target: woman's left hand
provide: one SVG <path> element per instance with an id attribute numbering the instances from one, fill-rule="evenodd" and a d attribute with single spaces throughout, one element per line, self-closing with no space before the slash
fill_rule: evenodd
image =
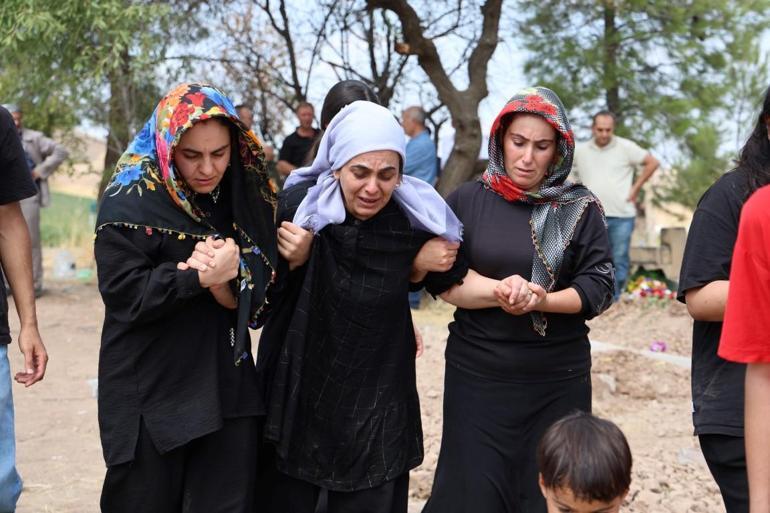
<path id="1" fill-rule="evenodd" d="M 416 345 L 415 359 L 420 357 L 424 351 L 424 342 L 421 334 L 417 326 L 414 326 L 414 331 L 415 335 Z"/>
<path id="2" fill-rule="evenodd" d="M 514 315 L 522 315 L 537 310 L 546 300 L 547 293 L 543 287 L 535 283 L 526 280 L 517 274 L 501 280 L 496 289 L 495 293 L 499 306 L 508 313 Z"/>

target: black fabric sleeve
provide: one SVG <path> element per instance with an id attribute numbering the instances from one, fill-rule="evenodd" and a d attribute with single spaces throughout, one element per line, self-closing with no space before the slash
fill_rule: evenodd
<path id="1" fill-rule="evenodd" d="M 117 228 L 113 226 L 106 226 L 100 230 L 95 243 L 95 254 L 100 292 L 106 307 L 117 320 L 124 323 L 143 323 L 155 321 L 174 311 L 184 307 L 186 300 L 202 293 L 205 289 L 200 286 L 197 271 L 190 269 L 182 272 L 176 268 L 176 262 L 164 262 L 156 266 L 149 254 L 140 247 L 140 236 L 144 242 L 151 238 L 138 230 Z"/>
<path id="2" fill-rule="evenodd" d="M 683 258 L 677 297 L 678 301 L 685 302 L 685 293 L 690 289 L 701 287 L 713 281 L 729 279 L 730 266 L 738 229 L 740 198 L 726 186 L 731 177 L 724 177 L 704 194 L 694 214 L 688 235 Z"/>
<path id="3" fill-rule="evenodd" d="M 26 160 L 21 141 L 17 133 L 11 114 L 5 109 L 0 106 L 0 171 L 2 175 L 3 184 L 0 188 L 0 205 L 12 203 L 33 196 L 38 192 L 34 184 Z"/>
<path id="4" fill-rule="evenodd" d="M 612 304 L 614 288 L 614 273 L 607 229 L 604 223 L 598 206 L 594 203 L 589 203 L 575 231 L 570 246 L 572 253 L 571 286 L 578 292 L 583 306 L 581 312 L 586 319 L 590 319 L 600 314 Z"/>
<path id="5" fill-rule="evenodd" d="M 293 156 L 293 145 L 292 141 L 293 137 L 293 134 L 291 134 L 285 138 L 279 151 L 279 155 L 278 160 L 282 160 L 290 162 Z"/>

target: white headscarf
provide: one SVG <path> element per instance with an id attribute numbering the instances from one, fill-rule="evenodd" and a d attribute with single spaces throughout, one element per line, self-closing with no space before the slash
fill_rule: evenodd
<path id="1" fill-rule="evenodd" d="M 301 182 L 316 179 L 316 184 L 310 188 L 296 211 L 293 222 L 306 229 L 311 229 L 317 233 L 327 225 L 342 223 L 347 215 L 339 182 L 333 175 L 333 171 L 338 170 L 356 156 L 366 152 L 386 150 L 396 151 L 405 161 L 405 139 L 402 129 L 392 114 L 385 108 L 372 102 L 356 101 L 346 106 L 332 119 L 321 139 L 317 155 L 310 166 L 293 171 L 286 180 L 285 189 Z M 462 237 L 462 225 L 450 208 L 432 186 L 421 180 L 408 176 L 402 176 L 402 181 L 393 193 L 393 197 L 400 206 L 414 228 L 430 232 L 452 241 L 460 241 Z"/>

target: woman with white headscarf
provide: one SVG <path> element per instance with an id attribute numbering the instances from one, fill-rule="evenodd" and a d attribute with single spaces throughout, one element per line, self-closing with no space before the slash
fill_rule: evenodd
<path id="1" fill-rule="evenodd" d="M 389 110 L 370 102 L 357 101 L 342 109 L 327 127 L 312 166 L 291 173 L 279 201 L 277 224 L 287 221 L 314 233 L 312 245 L 282 246 L 273 311 L 260 340 L 258 367 L 266 370 L 268 406 L 264 437 L 275 445 L 278 480 L 272 488 L 271 511 L 315 511 L 319 503 L 326 503 L 327 511 L 407 512 L 408 471 L 421 463 L 423 455 L 419 402 L 415 381 L 415 338 L 407 296 L 414 259 L 425 242 L 437 236 L 458 243 L 462 229 L 456 217 L 432 187 L 403 175 L 404 143 L 403 131 Z M 463 268 L 449 274 L 429 274 L 424 282 L 435 293 L 443 292 L 464 277 Z"/>

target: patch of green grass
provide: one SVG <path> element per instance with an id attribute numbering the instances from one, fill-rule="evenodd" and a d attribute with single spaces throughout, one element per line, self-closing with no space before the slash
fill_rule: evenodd
<path id="1" fill-rule="evenodd" d="M 41 237 L 43 246 L 58 247 L 82 247 L 92 244 L 95 218 L 95 200 L 88 198 L 59 193 L 52 193 L 50 206 L 41 210 Z"/>

